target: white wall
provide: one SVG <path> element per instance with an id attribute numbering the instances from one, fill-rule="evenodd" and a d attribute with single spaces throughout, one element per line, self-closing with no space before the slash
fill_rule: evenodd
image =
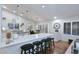
<path id="1" fill-rule="evenodd" d="M 0 43 L 1 41 L 1 4 L 0 6 Z"/>
<path id="2" fill-rule="evenodd" d="M 58 20 L 54 20 L 50 22 L 49 23 L 49 33 L 54 34 L 55 40 L 63 40 L 67 41 L 69 39 L 73 39 L 74 40 L 78 38 L 79 38 L 79 36 L 74 35 L 70 35 L 64 34 L 64 30 L 63 32 L 64 29 L 63 24 L 64 26 L 64 22 L 70 22 L 79 21 L 78 19 L 68 19 L 70 20 L 66 19 L 68 20 L 62 19 L 56 19 Z M 55 29 L 53 27 L 55 23 L 59 23 L 61 27 L 60 26 L 59 32 L 55 32 Z M 71 25 L 71 27 L 72 27 L 72 26 Z"/>
<path id="3" fill-rule="evenodd" d="M 48 32 L 52 34 L 54 34 L 54 39 L 57 40 L 62 40 L 62 36 L 63 32 L 61 29 L 64 27 L 62 26 L 63 20 L 59 19 L 58 20 L 54 20 L 50 22 L 49 23 L 49 28 Z M 60 26 L 59 32 L 55 32 L 54 25 L 55 23 L 59 23 L 61 27 Z"/>

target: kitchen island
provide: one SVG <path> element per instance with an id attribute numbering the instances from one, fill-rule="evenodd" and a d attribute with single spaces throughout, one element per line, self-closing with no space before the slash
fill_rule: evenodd
<path id="1" fill-rule="evenodd" d="M 8 44 L 7 44 L 4 42 L 3 41 L 0 45 L 0 54 L 20 54 L 21 52 L 21 51 L 20 47 L 25 44 L 31 43 L 35 41 L 38 41 L 44 39 L 48 37 L 53 37 L 53 34 L 41 33 L 39 34 L 26 35 L 20 36 L 16 39 L 12 40 L 12 42 L 11 42 Z"/>

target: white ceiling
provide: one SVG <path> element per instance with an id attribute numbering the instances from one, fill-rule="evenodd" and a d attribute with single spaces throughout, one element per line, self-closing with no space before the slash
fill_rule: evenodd
<path id="1" fill-rule="evenodd" d="M 27 4 L 19 5 L 18 9 L 16 4 L 7 4 L 9 5 L 5 5 L 8 9 L 12 11 L 15 10 L 17 15 L 17 9 L 18 11 L 19 16 L 21 14 L 25 14 L 21 16 L 26 19 L 28 18 L 32 21 L 36 22 L 47 21 L 55 19 L 53 17 L 57 16 L 55 17 L 59 18 L 67 17 L 71 16 L 71 17 L 75 16 L 79 16 L 79 4 L 44 4 L 46 5 L 42 4 L 44 5 L 40 4 Z M 45 8 L 42 8 L 43 5 Z"/>

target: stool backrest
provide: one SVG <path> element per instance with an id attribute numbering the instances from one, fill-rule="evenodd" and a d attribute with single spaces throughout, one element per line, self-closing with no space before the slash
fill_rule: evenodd
<path id="1" fill-rule="evenodd" d="M 34 48 L 34 52 L 35 54 L 39 54 L 41 50 L 42 46 L 41 47 L 42 42 L 40 41 L 35 41 L 34 43 L 33 41 Z"/>
<path id="2" fill-rule="evenodd" d="M 33 52 L 34 46 L 31 44 L 26 44 L 22 46 L 21 47 L 21 55 L 24 51 L 24 54 L 33 54 Z M 27 53 L 27 51 L 28 51 L 28 52 Z"/>

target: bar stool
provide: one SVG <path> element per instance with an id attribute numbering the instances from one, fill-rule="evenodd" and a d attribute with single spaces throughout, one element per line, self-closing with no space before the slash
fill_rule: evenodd
<path id="1" fill-rule="evenodd" d="M 38 54 L 42 53 L 42 42 L 40 41 L 35 41 L 34 43 L 33 41 L 34 49 L 34 54 Z"/>
<path id="2" fill-rule="evenodd" d="M 21 47 L 21 53 L 22 55 L 24 51 L 24 54 L 33 54 L 34 52 L 34 46 L 31 44 L 26 44 L 22 46 Z"/>
<path id="3" fill-rule="evenodd" d="M 55 45 L 54 38 L 51 38 L 51 40 L 53 43 L 54 49 L 55 47 Z"/>
<path id="4" fill-rule="evenodd" d="M 50 52 L 48 53 L 50 53 L 52 49 L 52 45 L 51 38 L 47 38 L 46 41 L 46 53 Z"/>
<path id="5" fill-rule="evenodd" d="M 45 50 L 46 46 L 46 42 L 45 44 L 46 40 L 47 39 L 43 39 L 41 40 L 42 44 L 42 53 L 46 53 L 46 48 Z"/>
<path id="6" fill-rule="evenodd" d="M 55 47 L 54 38 L 49 38 L 51 37 L 47 38 L 48 42 L 49 47 L 48 45 L 48 51 L 49 53 L 53 53 L 53 48 L 52 47 L 56 48 Z M 53 46 L 52 44 L 53 42 Z"/>
<path id="7" fill-rule="evenodd" d="M 42 39 L 42 49 L 43 53 L 47 54 L 45 53 L 47 53 L 47 49 L 49 48 L 50 44 L 49 43 L 49 39 Z"/>
<path id="8" fill-rule="evenodd" d="M 45 38 L 47 39 L 42 39 L 42 50 L 44 54 L 45 52 L 45 54 L 51 51 L 52 45 L 52 43 L 51 38 Z"/>
<path id="9" fill-rule="evenodd" d="M 48 47 L 49 49 L 52 45 L 51 42 L 52 44 L 51 39 L 52 38 L 47 38 L 48 43 Z"/>

